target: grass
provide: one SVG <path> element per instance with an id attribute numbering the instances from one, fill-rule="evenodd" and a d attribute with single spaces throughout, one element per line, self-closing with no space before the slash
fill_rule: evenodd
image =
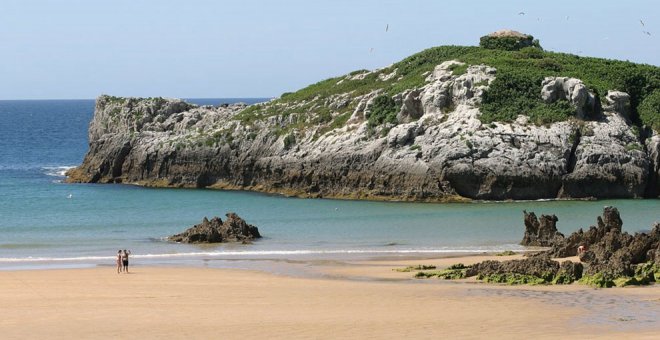
<path id="1" fill-rule="evenodd" d="M 311 125 L 340 127 L 345 121 L 330 118 L 341 116 L 347 120 L 346 114 L 354 109 L 356 102 L 329 114 L 324 101 L 335 95 L 349 93 L 352 99 L 379 89 L 382 94 L 377 112 L 369 122 L 374 125 L 396 122 L 392 102 L 387 99 L 406 90 L 423 86 L 427 75 L 440 63 L 450 60 L 458 60 L 467 64 L 452 70 L 454 74 L 463 74 L 469 65 L 485 64 L 497 68 L 497 75 L 484 96 L 481 119 L 484 123 L 513 121 L 519 114 L 528 115 L 535 124 L 546 124 L 567 120 L 575 114 L 575 109 L 563 100 L 549 105 L 540 100 L 541 81 L 547 76 L 560 76 L 580 78 L 593 93 L 604 95 L 608 89 L 628 92 L 631 97 L 631 116 L 634 122 L 660 130 L 660 68 L 655 66 L 546 51 L 536 47 L 528 47 L 515 51 L 468 46 L 442 46 L 428 49 L 413 55 L 385 69 L 369 73 L 362 79 L 351 80 L 346 76 L 336 77 L 324 80 L 294 92 L 285 94 L 279 99 L 269 103 L 251 106 L 237 115 L 236 119 L 249 123 L 271 116 L 289 114 L 292 106 L 300 105 L 294 110 L 310 117 L 311 124 L 299 127 L 304 129 Z M 379 79 L 379 74 L 388 74 L 396 70 L 396 76 L 386 81 Z M 368 71 L 360 70 L 352 75 L 363 74 Z"/>
<path id="2" fill-rule="evenodd" d="M 463 74 L 467 73 L 467 68 L 468 70 L 469 65 L 465 64 L 454 64 L 449 67 L 449 68 L 452 72 L 452 75 L 457 76 L 463 75 Z"/>

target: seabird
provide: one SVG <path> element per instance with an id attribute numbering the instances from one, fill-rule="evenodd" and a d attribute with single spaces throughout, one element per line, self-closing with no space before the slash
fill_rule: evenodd
<path id="1" fill-rule="evenodd" d="M 645 24 L 641 19 L 639 20 L 642 26 L 643 26 L 644 28 Z"/>
<path id="2" fill-rule="evenodd" d="M 388 32 L 389 28 L 389 24 L 386 24 L 386 27 L 385 32 Z"/>
<path id="3" fill-rule="evenodd" d="M 642 31 L 643 33 L 649 36 L 651 36 L 651 33 L 648 31 Z"/>
<path id="4" fill-rule="evenodd" d="M 519 15 L 525 15 L 525 12 L 522 12 L 522 11 L 517 14 Z"/>

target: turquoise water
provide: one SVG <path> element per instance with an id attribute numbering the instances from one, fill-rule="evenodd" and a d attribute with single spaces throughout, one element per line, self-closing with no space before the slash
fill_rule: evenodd
<path id="1" fill-rule="evenodd" d="M 604 205 L 614 205 L 621 211 L 625 230 L 632 232 L 649 229 L 653 222 L 660 220 L 660 200 L 562 201 L 447 204 L 395 203 L 291 198 L 247 192 L 177 189 L 153 189 L 122 185 L 64 184 L 62 174 L 67 168 L 80 163 L 87 149 L 87 126 L 92 117 L 94 104 L 92 100 L 70 101 L 0 101 L 0 269 L 81 266 L 111 264 L 118 249 L 131 249 L 137 263 L 194 265 L 214 260 L 293 260 L 315 258 L 359 258 L 379 256 L 404 256 L 462 252 L 466 253 L 523 249 L 517 245 L 523 234 L 522 210 L 556 214 L 559 218 L 558 226 L 564 234 L 594 224 Z M 264 238 L 250 245 L 191 246 L 166 242 L 163 237 L 179 232 L 201 221 L 204 216 L 222 216 L 229 211 L 236 212 L 250 223 L 258 226 Z M 234 99 L 190 100 L 203 105 L 239 101 Z"/>

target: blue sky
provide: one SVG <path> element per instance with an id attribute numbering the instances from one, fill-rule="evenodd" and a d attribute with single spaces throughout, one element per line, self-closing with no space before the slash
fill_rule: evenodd
<path id="1" fill-rule="evenodd" d="M 288 0 L 270 1 L 242 0 L 238 1 L 98 0 L 3 0 L 0 4 L 0 99 L 38 99 L 93 98 L 102 93 L 123 96 L 207 97 L 272 97 L 330 77 L 356 70 L 383 67 L 428 47 L 451 44 L 460 45 L 477 45 L 480 36 L 502 28 L 519 30 L 539 38 L 543 47 L 550 50 L 660 65 L 660 1 L 645 0 L 615 1 L 457 1 L 453 2 L 422 0 L 394 1 L 357 0 L 311 1 Z"/>

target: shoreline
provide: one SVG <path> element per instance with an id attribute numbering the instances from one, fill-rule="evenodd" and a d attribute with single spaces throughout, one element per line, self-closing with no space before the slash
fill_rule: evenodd
<path id="1" fill-rule="evenodd" d="M 261 253 L 212 253 L 150 254 L 133 254 L 130 262 L 147 267 L 208 268 L 225 269 L 261 270 L 257 268 L 264 266 L 247 266 L 239 267 L 222 265 L 229 263 L 295 263 L 313 266 L 314 263 L 330 262 L 347 264 L 360 262 L 399 261 L 403 263 L 407 261 L 420 261 L 425 262 L 435 260 L 445 261 L 454 258 L 463 259 L 494 257 L 501 260 L 507 258 L 495 256 L 501 251 L 426 251 L 409 251 L 394 250 L 380 252 L 374 251 L 336 252 L 332 251 L 324 252 L 297 253 L 293 254 L 287 251 L 276 251 Z M 24 258 L 0 262 L 0 271 L 31 270 L 102 268 L 110 266 L 114 266 L 115 256 L 89 256 L 77 258 Z M 529 247 L 525 250 L 515 250 L 517 254 L 540 251 L 546 248 Z"/>
<path id="2" fill-rule="evenodd" d="M 67 170 L 61 183 L 73 185 L 80 184 L 92 184 L 103 185 L 108 184 L 129 186 L 150 189 L 175 189 L 198 190 L 209 190 L 251 193 L 279 197 L 305 199 L 324 199 L 329 200 L 404 203 L 449 204 L 460 203 L 509 203 L 544 202 L 572 202 L 601 201 L 618 199 L 631 200 L 660 200 L 660 197 L 630 197 L 626 198 L 606 197 L 553 197 L 533 199 L 510 199 L 494 200 L 474 199 L 458 195 L 438 197 L 427 197 L 423 199 L 406 196 L 398 196 L 380 195 L 361 192 L 352 194 L 310 193 L 304 190 L 292 188 L 277 188 L 264 185 L 242 186 L 236 185 L 223 181 L 201 187 L 191 183 L 171 183 L 164 179 L 153 179 L 134 182 L 124 182 L 120 177 L 118 182 L 90 182 L 88 178 L 77 175 L 77 171 L 81 164 Z"/>
<path id="3" fill-rule="evenodd" d="M 440 336 L 494 338 L 552 338 L 571 336 L 609 338 L 632 336 L 636 338 L 653 338 L 660 329 L 660 284 L 643 288 L 595 289 L 579 285 L 555 286 L 504 286 L 464 281 L 412 280 L 413 273 L 395 272 L 392 268 L 428 263 L 443 266 L 449 263 L 477 261 L 496 256 L 461 256 L 429 259 L 388 259 L 308 263 L 319 275 L 315 277 L 301 277 L 251 270 L 163 266 L 131 266 L 131 274 L 117 274 L 113 266 L 79 269 L 63 269 L 16 271 L 0 271 L 0 296 L 4 308 L 12 311 L 1 322 L 4 336 L 22 338 L 106 337 L 169 338 L 210 338 L 214 337 L 273 338 L 402 337 L 425 338 Z"/>

